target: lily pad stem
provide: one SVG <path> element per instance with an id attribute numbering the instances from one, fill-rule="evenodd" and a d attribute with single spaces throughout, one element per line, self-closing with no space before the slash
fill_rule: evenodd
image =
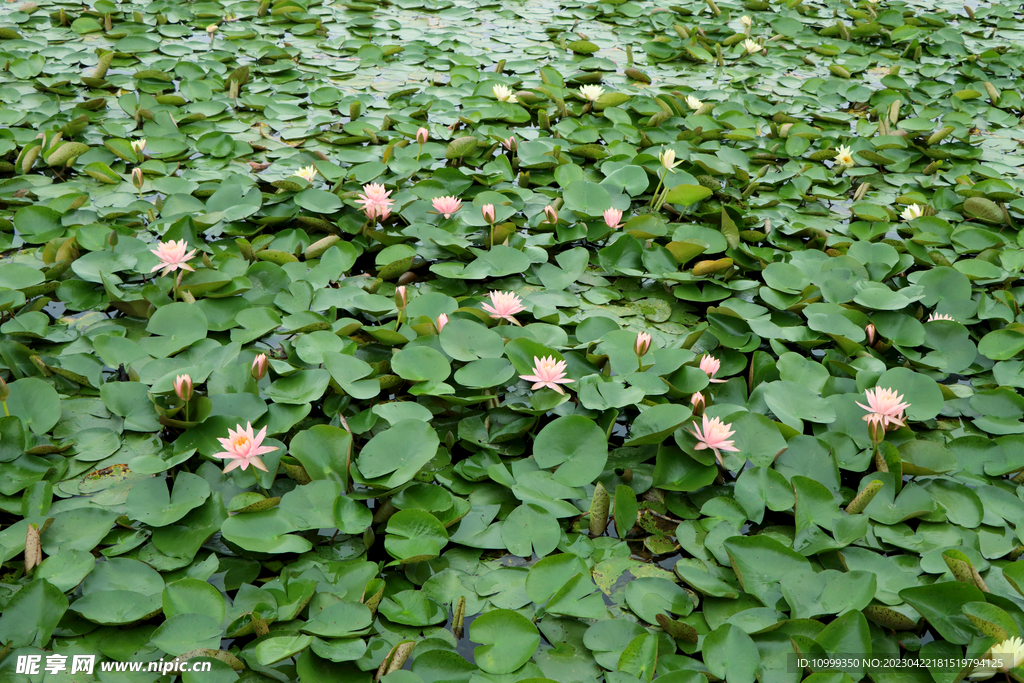
<path id="1" fill-rule="evenodd" d="M 345 468 L 346 489 L 350 493 L 353 489 L 353 484 L 350 473 L 352 458 L 354 435 L 351 430 L 344 415 L 339 412 L 338 417 L 340 422 L 343 427 L 349 434 L 350 438 L 347 452 Z"/>
<path id="2" fill-rule="evenodd" d="M 656 211 L 660 211 L 667 197 L 668 188 L 666 187 L 661 193 L 654 208 Z"/>
<path id="3" fill-rule="evenodd" d="M 664 180 L 667 175 L 667 169 L 659 178 L 659 182 L 657 187 L 652 196 L 649 206 L 653 207 L 658 197 L 663 184 Z"/>
<path id="4" fill-rule="evenodd" d="M 5 400 L 1 402 L 3 407 L 5 417 L 11 416 L 10 415 L 6 400 Z"/>

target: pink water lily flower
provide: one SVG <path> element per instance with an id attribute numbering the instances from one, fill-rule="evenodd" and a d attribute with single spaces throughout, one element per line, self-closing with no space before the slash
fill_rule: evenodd
<path id="1" fill-rule="evenodd" d="M 947 314 L 940 314 L 932 313 L 925 322 L 930 322 L 943 320 L 950 321 L 956 321 L 953 317 Z"/>
<path id="2" fill-rule="evenodd" d="M 695 392 L 691 397 L 690 401 L 693 408 L 692 408 L 694 415 L 701 415 L 706 405 L 706 400 L 704 396 L 701 392 Z"/>
<path id="3" fill-rule="evenodd" d="M 358 195 L 359 199 L 357 203 L 362 204 L 362 208 L 369 219 L 382 218 L 381 214 L 384 209 L 389 213 L 394 200 L 389 198 L 392 191 L 387 191 L 383 184 L 372 183 L 363 186 L 363 194 Z"/>
<path id="4" fill-rule="evenodd" d="M 177 396 L 184 402 L 188 402 L 192 396 L 193 392 L 193 384 L 192 380 L 188 374 L 176 376 L 174 383 L 174 389 Z"/>
<path id="5" fill-rule="evenodd" d="M 183 239 L 178 241 L 159 242 L 157 249 L 150 250 L 160 259 L 161 263 L 153 267 L 151 272 L 163 269 L 162 275 L 165 276 L 178 269 L 193 271 L 195 270 L 186 262 L 195 256 L 197 250 L 193 248 L 192 252 L 187 252 L 187 242 Z"/>
<path id="6" fill-rule="evenodd" d="M 714 375 L 719 371 L 721 365 L 720 361 L 709 354 L 705 354 L 701 359 L 699 369 L 705 372 L 709 377 L 709 382 L 714 383 L 723 383 L 727 380 L 714 379 Z"/>
<path id="7" fill-rule="evenodd" d="M 269 471 L 258 456 L 278 450 L 278 447 L 266 447 L 261 445 L 265 438 L 267 427 L 262 428 L 259 433 L 254 435 L 253 429 L 250 421 L 245 428 L 238 424 L 236 430 L 229 429 L 229 438 L 217 438 L 225 451 L 214 454 L 214 457 L 231 460 L 224 469 L 225 473 L 240 467 L 244 471 L 251 465 L 256 468 L 265 471 Z"/>
<path id="8" fill-rule="evenodd" d="M 435 326 L 439 334 L 447 323 L 449 319 L 447 314 L 442 313 L 437 317 Z"/>
<path id="9" fill-rule="evenodd" d="M 575 380 L 565 378 L 566 362 L 557 360 L 552 356 L 540 358 L 534 357 L 533 375 L 520 375 L 520 378 L 528 381 L 535 382 L 531 387 L 532 391 L 544 387 L 548 387 L 564 395 L 564 390 L 558 385 L 573 382 Z"/>
<path id="10" fill-rule="evenodd" d="M 724 467 L 724 463 L 720 451 L 733 452 L 739 452 L 733 441 L 727 439 L 735 433 L 730 429 L 732 425 L 721 421 L 719 417 L 709 418 L 705 413 L 702 417 L 702 427 L 695 430 L 688 430 L 699 442 L 693 447 L 697 450 L 712 449 L 718 461 Z"/>
<path id="11" fill-rule="evenodd" d="M 367 204 L 374 204 L 389 203 L 393 201 L 390 198 L 391 191 L 386 190 L 383 184 L 371 183 L 363 186 L 363 194 L 359 195 L 360 199 L 358 203 Z"/>
<path id="12" fill-rule="evenodd" d="M 905 426 L 904 418 L 904 411 L 911 405 L 903 402 L 904 396 L 889 388 L 876 387 L 865 392 L 868 405 L 864 405 L 858 402 L 857 405 L 869 413 L 863 417 L 864 421 L 879 423 L 884 427 L 889 427 L 890 425 Z"/>
<path id="13" fill-rule="evenodd" d="M 489 313 L 491 318 L 500 319 L 504 319 L 516 325 L 521 325 L 513 316 L 517 313 L 526 310 L 519 296 L 512 292 L 507 292 L 491 291 L 489 295 L 493 305 L 482 304 L 482 309 Z"/>
<path id="14" fill-rule="evenodd" d="M 435 197 L 432 201 L 433 206 L 437 213 L 443 215 L 445 219 L 449 219 L 452 215 L 460 209 L 462 201 L 454 196 Z"/>
<path id="15" fill-rule="evenodd" d="M 620 223 L 623 213 L 621 210 L 611 208 L 604 211 L 603 215 L 606 225 L 611 229 L 616 229 L 620 227 Z"/>

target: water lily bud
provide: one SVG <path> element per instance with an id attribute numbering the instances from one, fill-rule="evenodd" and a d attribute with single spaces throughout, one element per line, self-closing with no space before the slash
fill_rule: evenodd
<path id="1" fill-rule="evenodd" d="M 416 134 L 416 139 L 419 145 L 423 145 L 428 141 L 429 137 L 429 130 L 424 127 L 420 127 Z"/>
<path id="2" fill-rule="evenodd" d="M 212 35 L 218 31 L 219 25 L 217 24 L 211 24 L 206 27 L 206 32 L 212 36 Z"/>
<path id="3" fill-rule="evenodd" d="M 178 375 L 174 382 L 174 388 L 175 392 L 180 399 L 185 402 L 188 402 L 192 396 L 193 392 L 193 383 L 191 377 L 187 374 L 182 375 Z"/>
<path id="4" fill-rule="evenodd" d="M 113 248 L 117 246 L 118 242 L 118 234 L 116 230 L 112 230 L 108 238 L 108 244 Z"/>
<path id="5" fill-rule="evenodd" d="M 556 209 L 550 205 L 549 205 L 544 208 L 544 213 L 546 217 L 546 222 L 550 224 L 554 225 L 558 223 L 558 213 Z"/>
<path id="6" fill-rule="evenodd" d="M 140 139 L 131 141 L 131 146 L 134 152 L 138 155 L 142 155 L 146 146 L 146 139 Z"/>
<path id="7" fill-rule="evenodd" d="M 517 149 L 517 141 L 514 135 L 502 141 L 503 146 L 510 151 L 515 152 Z"/>
<path id="8" fill-rule="evenodd" d="M 449 320 L 447 314 L 442 313 L 437 317 L 436 322 L 436 326 L 437 332 L 440 333 Z"/>
<path id="9" fill-rule="evenodd" d="M 251 376 L 257 381 L 261 380 L 266 375 L 268 368 L 268 358 L 265 353 L 257 355 L 252 364 L 251 371 Z"/>
<path id="10" fill-rule="evenodd" d="M 705 398 L 701 392 L 695 392 L 691 398 L 691 402 L 693 413 L 696 417 L 702 415 L 706 404 Z"/>
<path id="11" fill-rule="evenodd" d="M 869 323 L 865 328 L 869 344 L 872 345 L 874 344 L 876 329 L 873 324 Z"/>
<path id="12" fill-rule="evenodd" d="M 493 204 L 486 204 L 481 207 L 482 216 L 489 224 L 493 224 L 495 221 L 495 209 Z"/>
<path id="13" fill-rule="evenodd" d="M 883 420 L 876 414 L 869 415 L 868 426 L 869 436 L 874 444 L 879 444 L 884 440 L 886 428 Z"/>
<path id="14" fill-rule="evenodd" d="M 879 480 L 872 480 L 847 506 L 845 511 L 849 514 L 860 514 L 883 487 L 883 482 Z"/>
<path id="15" fill-rule="evenodd" d="M 0 401 L 6 401 L 9 396 L 9 388 L 6 382 L 0 377 Z"/>
<path id="16" fill-rule="evenodd" d="M 649 350 L 651 343 L 651 338 L 650 334 L 643 332 L 637 334 L 637 337 L 635 343 L 635 352 L 638 358 L 644 356 Z"/>
<path id="17" fill-rule="evenodd" d="M 406 286 L 400 286 L 396 288 L 395 297 L 395 304 L 398 309 L 404 310 L 407 304 Z"/>
<path id="18" fill-rule="evenodd" d="M 141 168 L 136 167 L 132 172 L 132 183 L 137 189 L 141 191 L 143 186 L 144 181 L 144 177 Z"/>
<path id="19" fill-rule="evenodd" d="M 599 482 L 597 482 L 593 496 L 590 511 L 590 519 L 589 530 L 592 536 L 599 536 L 603 534 L 607 528 L 608 516 L 610 505 L 610 495 L 604 486 Z"/>

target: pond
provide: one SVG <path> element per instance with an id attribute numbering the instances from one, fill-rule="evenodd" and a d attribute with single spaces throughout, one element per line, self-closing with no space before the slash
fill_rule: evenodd
<path id="1" fill-rule="evenodd" d="M 998 3 L 807 0 L 508 0 L 200 0 L 190 3 L 38 0 L 0 9 L 0 612 L 0 671 L 5 681 L 110 680 L 114 663 L 142 667 L 116 675 L 132 682 L 585 683 L 833 683 L 896 680 L 907 666 L 939 683 L 999 676 L 1023 681 L 1024 543 L 1016 527 L 1024 515 L 1024 300 L 1022 58 L 1019 8 Z M 209 662 L 210 672 L 148 673 L 143 663 Z M 72 673 L 76 656 L 95 658 L 96 671 Z"/>

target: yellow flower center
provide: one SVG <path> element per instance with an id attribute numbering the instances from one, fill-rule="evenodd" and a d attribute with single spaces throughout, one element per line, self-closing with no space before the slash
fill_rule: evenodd
<path id="1" fill-rule="evenodd" d="M 242 451 L 248 449 L 250 442 L 249 438 L 245 435 L 241 435 L 236 437 L 233 443 L 233 445 L 236 451 Z"/>

